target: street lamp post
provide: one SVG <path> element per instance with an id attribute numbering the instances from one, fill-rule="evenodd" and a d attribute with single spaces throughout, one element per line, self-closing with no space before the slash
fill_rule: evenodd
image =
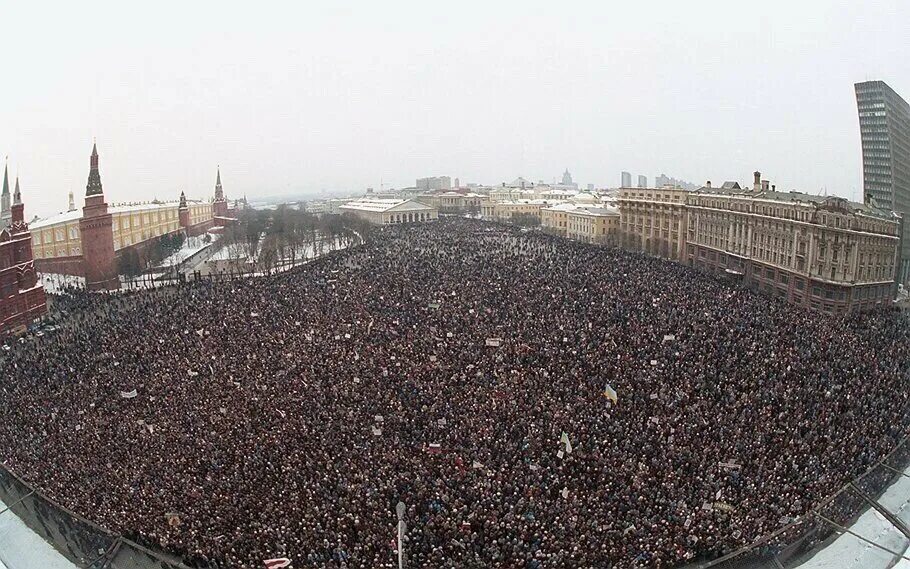
<path id="1" fill-rule="evenodd" d="M 396 510 L 398 521 L 398 555 L 399 569 L 404 569 L 405 565 L 403 543 L 403 537 L 407 529 L 404 519 L 404 515 L 406 510 L 406 506 L 402 501 L 397 503 Z"/>

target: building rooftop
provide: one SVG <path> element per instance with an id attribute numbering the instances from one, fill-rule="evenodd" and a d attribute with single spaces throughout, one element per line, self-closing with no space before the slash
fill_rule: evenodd
<path id="1" fill-rule="evenodd" d="M 535 199 L 519 199 L 502 201 L 497 203 L 497 205 L 555 205 L 564 203 L 563 201 L 546 199 L 537 198 Z"/>
<path id="2" fill-rule="evenodd" d="M 170 201 L 168 202 L 156 202 L 129 204 L 129 203 L 109 205 L 108 210 L 109 213 L 135 212 L 168 209 L 178 207 L 179 201 Z M 78 208 L 75 210 L 61 213 L 45 218 L 41 219 L 29 224 L 31 229 L 38 229 L 46 227 L 65 223 L 77 220 L 82 217 L 82 209 Z M 188 205 L 192 204 L 196 205 L 208 203 L 202 200 L 195 200 L 187 199 Z"/>
<path id="3" fill-rule="evenodd" d="M 39 229 L 45 227 L 77 220 L 82 216 L 82 209 L 76 209 L 76 210 L 60 213 L 56 215 L 41 219 L 29 224 L 31 230 Z"/>
<path id="4" fill-rule="evenodd" d="M 408 205 L 407 209 L 416 210 L 420 209 L 425 210 L 431 210 L 434 208 L 413 200 L 391 198 L 364 198 L 351 201 L 342 206 L 338 209 L 367 211 L 374 212 L 386 212 L 404 205 Z"/>
<path id="5" fill-rule="evenodd" d="M 727 186 L 732 182 L 727 182 L 721 188 L 709 187 L 702 187 L 694 191 L 698 193 L 722 195 L 740 197 L 748 199 L 803 204 L 816 206 L 825 206 L 835 208 L 841 208 L 851 213 L 856 213 L 886 219 L 894 219 L 895 215 L 890 211 L 875 207 L 869 204 L 851 201 L 838 196 L 826 196 L 809 194 L 797 191 L 784 192 L 773 190 L 763 190 L 757 191 L 749 189 L 743 189 L 737 184 L 735 188 Z"/>
<path id="6" fill-rule="evenodd" d="M 572 203 L 558 203 L 549 208 L 545 208 L 552 211 L 573 211 L 579 208 L 580 206 L 576 204 Z"/>
<path id="7" fill-rule="evenodd" d="M 610 216 L 615 216 L 619 215 L 618 209 L 609 206 L 605 207 L 589 207 L 579 208 L 575 211 L 573 213 L 581 215 L 601 216 L 605 217 Z"/>
<path id="8" fill-rule="evenodd" d="M 566 203 L 559 203 L 544 209 L 551 211 L 559 211 L 570 212 L 580 214 L 604 215 L 606 216 L 619 214 L 619 210 L 612 206 L 601 204 L 588 204 Z"/>

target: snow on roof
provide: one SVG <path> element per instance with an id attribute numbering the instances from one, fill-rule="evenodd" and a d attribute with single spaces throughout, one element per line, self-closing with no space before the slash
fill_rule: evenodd
<path id="1" fill-rule="evenodd" d="M 133 205 L 129 204 L 118 204 L 109 206 L 108 211 L 110 213 L 119 213 L 145 211 L 168 209 L 179 207 L 179 202 L 172 202 L 170 203 L 159 203 L 137 204 Z M 187 200 L 189 206 L 190 200 Z"/>
<path id="2" fill-rule="evenodd" d="M 578 214 L 603 215 L 603 216 L 618 215 L 619 213 L 617 208 L 603 204 L 589 204 L 567 203 L 558 203 L 546 209 L 549 211 L 570 212 Z"/>
<path id="3" fill-rule="evenodd" d="M 179 202 L 175 201 L 167 202 L 156 202 L 132 204 L 126 203 L 109 205 L 108 210 L 109 213 L 116 213 L 135 212 L 170 209 L 179 207 Z M 60 224 L 76 221 L 82 217 L 82 209 L 75 210 L 61 213 L 47 218 L 41 219 L 29 224 L 31 229 L 39 229 Z M 203 205 L 209 203 L 202 200 L 193 200 L 187 199 L 188 205 Z"/>
<path id="4" fill-rule="evenodd" d="M 607 206 L 608 207 L 581 207 L 571 213 L 579 215 L 584 215 L 598 217 L 606 217 L 619 215 L 619 211 L 615 208 Z"/>
<path id="5" fill-rule="evenodd" d="M 82 211 L 78 209 L 71 211 L 65 212 L 30 223 L 29 225 L 31 230 L 40 229 L 46 227 L 69 222 L 77 220 L 81 217 Z"/>
<path id="6" fill-rule="evenodd" d="M 498 205 L 542 205 L 544 206 L 552 204 L 558 204 L 563 202 L 545 199 L 517 199 L 515 200 L 509 200 L 498 202 L 497 206 Z"/>
<path id="7" fill-rule="evenodd" d="M 167 202 L 155 202 L 132 204 L 128 203 L 116 204 L 109 205 L 108 213 L 116 213 L 142 211 L 170 209 L 179 207 L 179 201 L 169 201 Z M 186 198 L 187 205 L 205 205 L 211 203 L 204 200 Z"/>
<path id="8" fill-rule="evenodd" d="M 579 208 L 580 206 L 576 204 L 572 203 L 558 203 L 546 209 L 554 211 L 573 211 Z"/>
<path id="9" fill-rule="evenodd" d="M 401 209 L 417 210 L 430 210 L 434 208 L 413 200 L 408 200 L 393 198 L 365 198 L 349 202 L 339 207 L 339 209 L 375 212 L 381 213 L 405 206 L 406 207 Z"/>

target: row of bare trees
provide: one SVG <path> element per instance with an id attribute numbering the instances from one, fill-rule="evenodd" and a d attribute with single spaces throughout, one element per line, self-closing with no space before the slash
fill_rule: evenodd
<path id="1" fill-rule="evenodd" d="M 124 248 L 117 260 L 117 269 L 119 274 L 132 278 L 140 275 L 146 270 L 159 264 L 165 259 L 180 250 L 186 239 L 183 233 L 178 232 L 171 234 L 166 234 L 152 239 L 147 243 L 137 246 Z"/>
<path id="2" fill-rule="evenodd" d="M 274 210 L 248 210 L 241 212 L 238 222 L 226 228 L 222 246 L 227 249 L 230 258 L 250 271 L 268 273 L 312 259 L 334 249 L 351 246 L 367 236 L 371 229 L 369 225 L 355 217 L 330 214 L 315 215 L 283 204 Z"/>

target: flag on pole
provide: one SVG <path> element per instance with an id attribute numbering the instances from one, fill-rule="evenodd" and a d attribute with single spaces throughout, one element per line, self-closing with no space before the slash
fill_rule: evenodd
<path id="1" fill-rule="evenodd" d="M 618 399 L 617 394 L 610 384 L 607 384 L 604 391 L 604 396 L 611 400 L 615 405 Z"/>
<path id="2" fill-rule="evenodd" d="M 266 568 L 269 569 L 279 569 L 289 567 L 291 563 L 290 559 L 286 558 L 275 558 L 271 559 L 267 559 L 263 561 Z"/>

